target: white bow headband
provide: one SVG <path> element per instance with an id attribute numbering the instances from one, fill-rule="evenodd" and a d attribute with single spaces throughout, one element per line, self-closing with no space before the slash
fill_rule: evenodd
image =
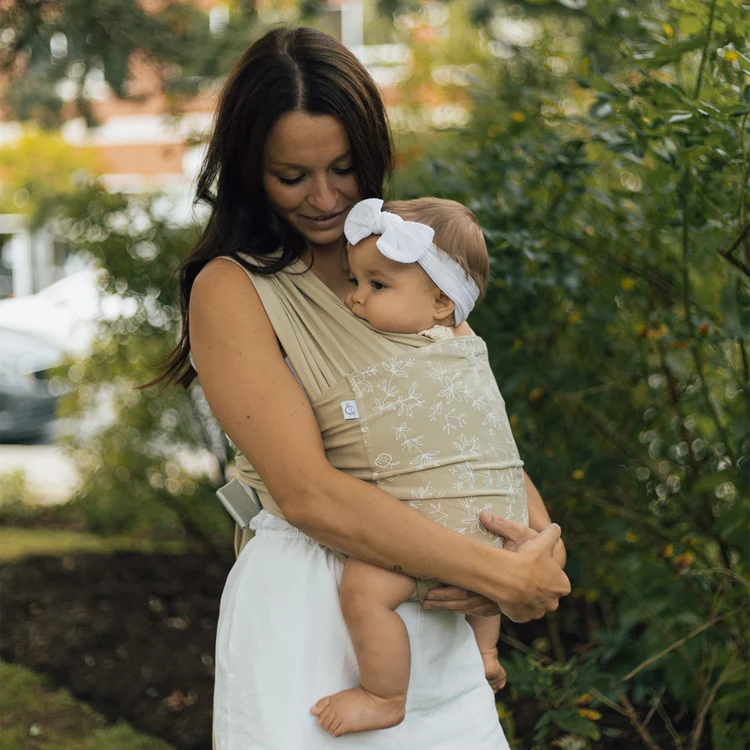
<path id="1" fill-rule="evenodd" d="M 467 275 L 462 266 L 433 244 L 434 230 L 423 224 L 404 220 L 398 215 L 382 211 L 383 201 L 379 199 L 366 199 L 356 204 L 351 210 L 345 222 L 344 231 L 347 241 L 353 245 L 374 234 L 381 235 L 375 244 L 385 257 L 400 263 L 418 263 L 441 291 L 447 295 L 455 304 L 454 316 L 456 325 L 466 320 L 480 294 L 479 286 Z"/>

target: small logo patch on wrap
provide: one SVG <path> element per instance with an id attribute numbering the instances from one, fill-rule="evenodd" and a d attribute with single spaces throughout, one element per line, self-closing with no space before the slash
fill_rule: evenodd
<path id="1" fill-rule="evenodd" d="M 359 419 L 359 414 L 357 406 L 356 401 L 353 400 L 341 401 L 341 407 L 344 419 L 346 420 Z"/>

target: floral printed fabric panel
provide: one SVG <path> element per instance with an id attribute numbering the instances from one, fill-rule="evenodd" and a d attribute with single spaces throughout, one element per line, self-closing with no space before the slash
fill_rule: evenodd
<path id="1" fill-rule="evenodd" d="M 372 478 L 385 490 L 406 501 L 418 511 L 447 527 L 489 543 L 502 544 L 479 522 L 479 513 L 485 509 L 503 517 L 528 523 L 522 462 L 513 438 L 504 402 L 490 368 L 485 343 L 477 337 L 461 337 L 438 342 L 407 357 L 393 357 L 348 376 L 349 384 L 357 400 L 361 419 L 360 426 L 372 469 Z"/>

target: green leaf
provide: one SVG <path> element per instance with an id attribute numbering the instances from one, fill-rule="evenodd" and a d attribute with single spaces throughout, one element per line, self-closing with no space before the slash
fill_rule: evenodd
<path id="1" fill-rule="evenodd" d="M 693 113 L 687 112 L 679 112 L 672 115 L 667 121 L 667 123 L 672 123 L 685 121 L 689 120 L 693 118 Z"/>
<path id="2" fill-rule="evenodd" d="M 562 730 L 578 736 L 586 737 L 597 741 L 600 737 L 600 732 L 597 726 L 592 722 L 582 717 L 573 708 L 565 707 L 549 712 L 549 716 L 556 725 Z"/>

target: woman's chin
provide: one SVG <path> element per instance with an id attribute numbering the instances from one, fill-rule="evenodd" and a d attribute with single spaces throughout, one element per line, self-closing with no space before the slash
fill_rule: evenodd
<path id="1" fill-rule="evenodd" d="M 330 229 L 312 230 L 307 230 L 303 233 L 311 246 L 323 248 L 335 245 L 344 245 L 344 237 L 342 227 L 335 227 Z"/>

